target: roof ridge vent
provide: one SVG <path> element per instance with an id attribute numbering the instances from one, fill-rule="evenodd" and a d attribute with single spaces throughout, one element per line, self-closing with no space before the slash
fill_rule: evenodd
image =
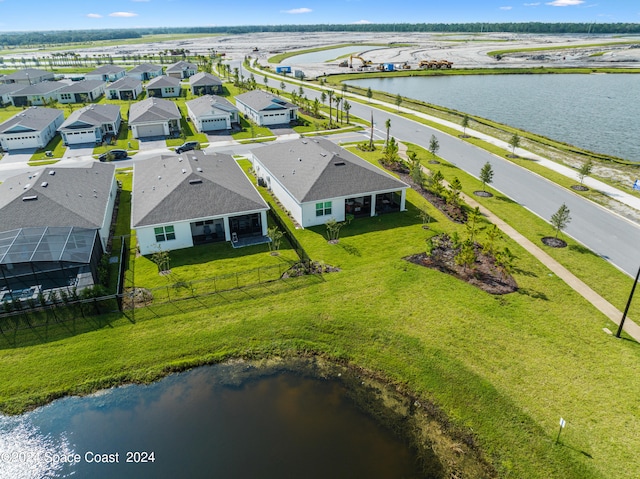
<path id="1" fill-rule="evenodd" d="M 47 181 L 43 181 L 40 186 L 44 188 L 46 188 L 48 186 L 48 182 Z"/>

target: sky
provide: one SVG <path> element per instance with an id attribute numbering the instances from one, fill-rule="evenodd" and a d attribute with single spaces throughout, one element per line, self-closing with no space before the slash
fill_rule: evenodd
<path id="1" fill-rule="evenodd" d="M 64 30 L 118 28 L 300 24 L 409 23 L 527 22 L 576 22 L 591 23 L 640 22 L 640 2 L 636 0 L 419 0 L 233 0 L 225 2 L 208 0 L 0 0 L 0 31 Z"/>

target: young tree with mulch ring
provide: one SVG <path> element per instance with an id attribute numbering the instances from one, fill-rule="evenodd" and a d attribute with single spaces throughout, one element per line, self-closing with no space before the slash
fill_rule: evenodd
<path id="1" fill-rule="evenodd" d="M 585 191 L 589 189 L 585 186 L 583 184 L 585 177 L 589 176 L 593 169 L 593 163 L 591 159 L 589 159 L 584 163 L 582 165 L 578 171 L 578 178 L 580 182 L 580 185 L 575 185 L 571 187 L 576 190 Z"/>
<path id="2" fill-rule="evenodd" d="M 543 237 L 542 241 L 545 245 L 553 247 L 566 247 L 567 243 L 563 240 L 558 238 L 558 234 L 563 230 L 564 230 L 571 220 L 570 211 L 564 202 L 557 211 L 552 216 L 550 221 L 556 232 L 554 237 Z"/>
<path id="3" fill-rule="evenodd" d="M 468 115 L 464 115 L 461 122 L 461 126 L 463 127 L 463 133 L 462 137 L 465 138 L 469 137 L 466 134 L 466 129 L 468 128 L 470 120 Z"/>
<path id="4" fill-rule="evenodd" d="M 432 135 L 430 139 L 429 146 L 429 150 L 432 155 L 434 162 L 440 147 L 439 142 L 436 136 Z"/>
<path id="5" fill-rule="evenodd" d="M 486 185 L 492 183 L 494 173 L 490 162 L 486 162 L 483 166 L 480 171 L 479 178 L 482 183 L 482 191 L 474 191 L 475 196 L 490 197 L 494 195 L 486 190 Z"/>
<path id="6" fill-rule="evenodd" d="M 517 158 L 517 156 L 515 153 L 515 149 L 519 147 L 520 145 L 520 138 L 518 134 L 514 133 L 510 139 L 509 144 L 512 148 L 512 153 L 510 156 L 513 158 Z"/>

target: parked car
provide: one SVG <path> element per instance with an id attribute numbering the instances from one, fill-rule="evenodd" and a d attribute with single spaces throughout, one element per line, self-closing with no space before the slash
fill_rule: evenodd
<path id="1" fill-rule="evenodd" d="M 98 159 L 102 162 L 109 161 L 113 161 L 125 159 L 128 157 L 128 153 L 126 150 L 118 149 L 114 149 L 100 155 Z M 109 159 L 109 154 L 111 156 Z"/>
<path id="2" fill-rule="evenodd" d="M 191 141 L 183 144 L 177 147 L 176 146 L 175 152 L 179 154 L 184 152 L 193 150 L 199 147 L 199 142 L 195 141 Z"/>

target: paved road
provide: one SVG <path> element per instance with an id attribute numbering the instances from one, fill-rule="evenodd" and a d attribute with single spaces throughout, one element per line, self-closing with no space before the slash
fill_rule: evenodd
<path id="1" fill-rule="evenodd" d="M 543 178 L 508 161 L 470 144 L 406 118 L 379 109 L 374 106 L 353 101 L 350 114 L 365 119 L 369 119 L 373 110 L 376 137 L 381 137 L 384 132 L 386 119 L 391 119 L 391 135 L 399 140 L 414 143 L 427 148 L 432 134 L 437 137 L 440 145 L 438 155 L 465 171 L 477 177 L 481 168 L 487 161 L 491 162 L 494 172 L 493 187 L 539 216 L 548 221 L 563 202 L 569 207 L 572 219 L 565 232 L 634 278 L 640 264 L 640 227 L 634 223 Z M 320 93 L 310 89 L 305 89 L 305 93 L 309 99 L 319 98 Z M 280 88 L 280 80 L 270 80 L 269 87 Z M 288 91 L 299 88 L 298 84 L 291 83 L 286 86 Z M 553 229 L 549 225 L 549 235 L 553 235 Z"/>

